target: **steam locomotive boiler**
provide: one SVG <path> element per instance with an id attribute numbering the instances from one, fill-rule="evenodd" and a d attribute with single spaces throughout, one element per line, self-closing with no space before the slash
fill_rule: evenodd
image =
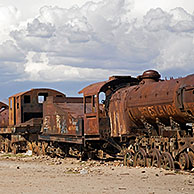
<path id="1" fill-rule="evenodd" d="M 159 73 L 153 70 L 144 71 L 143 75 L 138 77 L 139 81 L 140 81 L 138 85 L 125 87 L 115 92 L 112 96 L 109 103 L 109 115 L 111 127 L 111 137 L 135 137 L 133 144 L 130 144 L 130 148 L 125 158 L 126 162 L 133 161 L 133 165 L 139 165 L 143 166 L 150 165 L 161 166 L 172 169 L 176 167 L 183 169 L 189 168 L 193 165 L 194 155 L 193 157 L 194 149 L 193 124 L 194 122 L 194 75 L 190 75 L 184 78 L 165 80 L 161 80 Z"/>

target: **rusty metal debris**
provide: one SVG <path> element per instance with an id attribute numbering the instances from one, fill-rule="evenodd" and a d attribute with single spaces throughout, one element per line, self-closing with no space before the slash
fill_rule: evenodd
<path id="1" fill-rule="evenodd" d="M 71 154 L 79 158 L 93 158 L 98 157 L 102 159 L 109 158 L 113 158 L 124 159 L 124 165 L 146 167 L 144 166 L 160 167 L 171 170 L 178 168 L 182 170 L 194 168 L 194 75 L 190 75 L 186 77 L 177 79 L 163 80 L 158 72 L 153 70 L 148 70 L 138 77 L 124 76 L 112 76 L 106 81 L 92 84 L 86 87 L 79 92 L 84 97 L 68 97 L 64 94 L 55 90 L 49 89 L 34 89 L 14 95 L 9 98 L 9 107 L 3 103 L 0 103 L 0 149 L 7 152 L 12 151 L 14 152 L 30 150 L 37 155 L 41 154 L 45 154 L 65 156 Z"/>

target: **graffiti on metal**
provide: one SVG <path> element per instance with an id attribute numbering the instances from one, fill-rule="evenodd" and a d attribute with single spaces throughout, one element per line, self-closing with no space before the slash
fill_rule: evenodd
<path id="1" fill-rule="evenodd" d="M 44 128 L 44 132 L 48 132 L 50 128 L 50 116 L 45 116 L 43 124 Z"/>
<path id="2" fill-rule="evenodd" d="M 177 114 L 177 108 L 176 110 L 175 106 L 168 104 L 170 105 L 164 105 L 152 106 L 138 107 L 130 108 L 130 113 L 132 113 L 128 115 L 133 115 L 135 118 L 135 115 L 142 115 L 146 117 L 150 117 L 165 116 L 167 115 L 172 116 L 176 114 Z"/>

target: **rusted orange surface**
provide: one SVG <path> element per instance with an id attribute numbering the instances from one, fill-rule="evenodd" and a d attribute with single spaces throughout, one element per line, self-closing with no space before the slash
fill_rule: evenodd
<path id="1" fill-rule="evenodd" d="M 61 102 L 56 102 L 55 98 L 51 97 L 49 97 L 47 101 L 44 104 L 43 108 L 44 112 L 43 119 L 43 127 L 42 129 L 44 134 L 67 135 L 82 135 L 82 120 L 84 115 L 83 110 L 83 98 L 72 98 L 64 97 L 63 100 L 61 98 Z"/>
<path id="2" fill-rule="evenodd" d="M 139 85 L 133 86 L 129 86 L 119 90 L 113 95 L 110 101 L 109 112 L 111 123 L 111 132 L 112 136 L 126 135 L 131 133 L 131 129 L 144 128 L 144 123 L 148 123 L 153 126 L 157 128 L 156 124 L 156 120 L 158 120 L 165 125 L 168 126 L 170 125 L 170 118 L 174 121 L 180 124 L 189 123 L 194 121 L 194 75 L 191 75 L 184 78 L 165 80 L 160 80 L 158 75 L 153 71 L 145 73 L 140 77 L 141 81 Z M 158 78 L 148 77 L 153 74 Z"/>
<path id="3" fill-rule="evenodd" d="M 112 76 L 106 81 L 93 84 L 90 85 L 80 91 L 79 93 L 83 93 L 84 99 L 84 133 L 87 135 L 99 135 L 102 137 L 108 137 L 110 134 L 110 122 L 108 112 L 109 101 L 113 93 L 114 93 L 118 90 L 123 87 L 126 87 L 126 85 L 133 85 L 138 83 L 137 79 L 130 76 Z M 104 93 L 105 98 L 103 102 L 101 102 L 100 96 L 101 92 Z M 90 107 L 90 111 L 88 112 L 86 111 L 86 107 Z M 87 99 L 90 99 L 90 102 L 87 101 Z"/>
<path id="4" fill-rule="evenodd" d="M 9 124 L 10 126 L 19 125 L 22 123 L 24 123 L 32 119 L 36 119 L 44 117 L 43 116 L 43 103 L 49 95 L 50 96 L 54 96 L 60 98 L 60 97 L 64 97 L 66 96 L 62 93 L 55 90 L 50 89 L 46 89 L 40 88 L 42 89 L 32 89 L 28 91 L 19 93 L 14 95 L 9 98 Z"/>
<path id="5" fill-rule="evenodd" d="M 0 102 L 0 128 L 4 128 L 8 126 L 9 122 L 9 109 L 8 105 L 4 104 L 6 103 Z"/>

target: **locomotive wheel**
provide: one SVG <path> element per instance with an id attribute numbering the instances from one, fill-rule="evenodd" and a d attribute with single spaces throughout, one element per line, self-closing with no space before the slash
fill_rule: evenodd
<path id="1" fill-rule="evenodd" d="M 124 165 L 127 166 L 132 166 L 133 165 L 134 157 L 134 152 L 132 149 L 131 151 L 127 151 L 127 152 L 124 156 Z"/>
<path id="2" fill-rule="evenodd" d="M 189 150 L 188 155 L 191 166 L 191 168 L 194 168 L 194 154 L 191 150 L 190 152 Z"/>
<path id="3" fill-rule="evenodd" d="M 147 165 L 147 156 L 145 151 L 143 150 L 145 149 L 140 148 L 138 152 L 135 154 L 134 159 L 133 166 L 136 167 L 137 166 L 142 167 L 146 167 Z"/>
<path id="4" fill-rule="evenodd" d="M 155 149 L 150 150 L 149 154 L 150 156 L 150 161 L 149 166 L 151 167 L 155 167 L 160 168 L 161 162 L 161 157 L 162 157 L 159 151 L 160 150 L 153 148 Z"/>
<path id="5" fill-rule="evenodd" d="M 167 170 L 174 170 L 174 164 L 173 159 L 170 153 L 168 152 L 163 152 L 161 156 L 161 167 Z"/>
<path id="6" fill-rule="evenodd" d="M 186 152 L 182 152 L 182 154 L 181 152 L 178 159 L 178 163 L 179 165 L 181 170 L 185 170 L 189 168 L 189 157 L 187 153 Z"/>

